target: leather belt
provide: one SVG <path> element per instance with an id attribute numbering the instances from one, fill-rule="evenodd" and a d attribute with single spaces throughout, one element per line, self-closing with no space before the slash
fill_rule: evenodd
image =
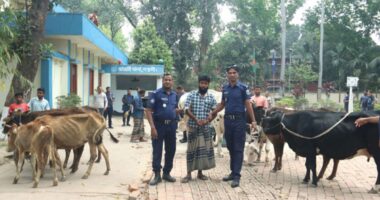
<path id="1" fill-rule="evenodd" d="M 156 122 L 166 125 L 168 125 L 176 121 L 177 120 L 155 120 Z"/>
<path id="2" fill-rule="evenodd" d="M 224 116 L 225 119 L 234 120 L 240 120 L 245 118 L 245 116 L 241 114 L 228 114 Z"/>

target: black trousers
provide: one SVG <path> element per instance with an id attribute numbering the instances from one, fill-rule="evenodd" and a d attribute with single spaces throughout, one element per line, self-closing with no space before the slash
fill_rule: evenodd
<path id="1" fill-rule="evenodd" d="M 103 115 L 106 120 L 107 118 L 108 116 L 108 127 L 112 127 L 112 123 L 113 107 L 111 106 L 109 107 L 104 111 Z"/>

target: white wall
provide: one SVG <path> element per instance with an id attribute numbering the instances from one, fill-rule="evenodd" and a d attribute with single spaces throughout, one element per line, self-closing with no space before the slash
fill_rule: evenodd
<path id="1" fill-rule="evenodd" d="M 68 85 L 68 62 L 60 59 L 53 58 L 53 76 L 52 83 L 53 85 L 52 90 L 53 90 L 52 94 L 53 102 L 52 104 L 53 108 L 57 108 L 57 102 L 56 97 L 63 95 L 67 95 L 69 90 Z"/>

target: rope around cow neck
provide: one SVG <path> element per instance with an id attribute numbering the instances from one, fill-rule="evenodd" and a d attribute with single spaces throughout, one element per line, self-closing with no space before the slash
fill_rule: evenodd
<path id="1" fill-rule="evenodd" d="M 301 138 L 310 140 L 314 139 L 319 138 L 327 134 L 328 133 L 338 125 L 346 118 L 348 117 L 348 115 L 352 112 L 348 112 L 347 114 L 336 123 L 332 126 L 323 132 L 315 136 L 311 137 L 304 136 L 289 129 L 285 126 L 283 122 L 282 122 L 285 115 L 284 113 L 282 117 L 280 124 L 281 122 L 282 127 L 287 131 L 293 135 Z"/>

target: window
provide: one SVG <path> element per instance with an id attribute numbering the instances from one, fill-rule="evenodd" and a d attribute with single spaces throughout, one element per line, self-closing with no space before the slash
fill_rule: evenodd
<path id="1" fill-rule="evenodd" d="M 155 76 L 143 76 L 125 75 L 116 75 L 116 89 L 119 90 L 126 90 L 130 88 L 131 88 L 134 90 L 138 87 L 145 90 L 155 90 L 157 86 L 157 77 Z"/>
<path id="2" fill-rule="evenodd" d="M 93 69 L 89 69 L 89 77 L 90 75 L 89 80 L 89 91 L 90 95 L 94 95 L 94 71 Z"/>

